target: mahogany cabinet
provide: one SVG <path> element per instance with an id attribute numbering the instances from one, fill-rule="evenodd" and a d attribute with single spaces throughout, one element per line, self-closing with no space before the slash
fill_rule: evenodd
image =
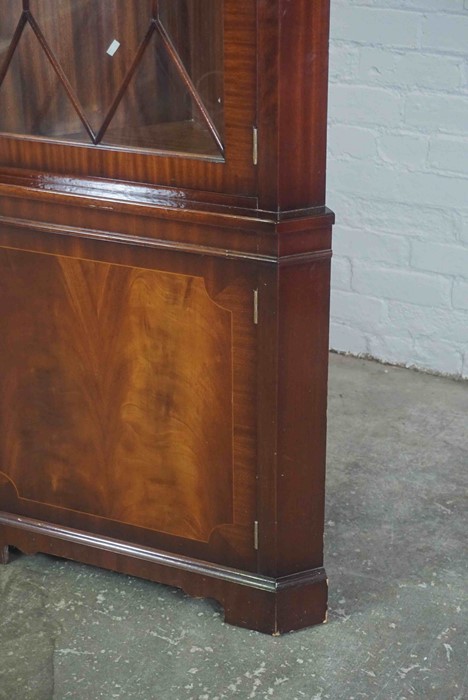
<path id="1" fill-rule="evenodd" d="M 324 207 L 329 0 L 0 0 L 0 558 L 6 564 L 10 545 L 26 553 L 44 552 L 179 587 L 190 594 L 218 600 L 229 623 L 275 634 L 325 621 L 328 587 L 323 566 L 324 487 L 330 260 L 333 214 Z"/>

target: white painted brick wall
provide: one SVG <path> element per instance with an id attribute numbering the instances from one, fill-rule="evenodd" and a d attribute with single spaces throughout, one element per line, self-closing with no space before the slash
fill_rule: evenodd
<path id="1" fill-rule="evenodd" d="M 337 212 L 333 262 L 331 348 L 355 354 L 367 354 L 382 360 L 468 378 L 468 0 L 332 0 L 328 205 Z"/>

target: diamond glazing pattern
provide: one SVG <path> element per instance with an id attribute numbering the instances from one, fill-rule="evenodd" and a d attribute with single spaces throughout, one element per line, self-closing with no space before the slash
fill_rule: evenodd
<path id="1" fill-rule="evenodd" d="M 0 131 L 4 133 L 125 148 L 166 150 L 216 156 L 223 154 L 223 50 L 210 51 L 210 64 L 196 65 L 197 24 L 193 18 L 199 16 L 200 0 L 135 0 L 123 3 L 118 0 L 9 0 L 0 0 Z M 216 0 L 203 0 L 204 27 L 214 28 L 223 18 Z M 22 113 L 18 120 L 18 103 Z"/>

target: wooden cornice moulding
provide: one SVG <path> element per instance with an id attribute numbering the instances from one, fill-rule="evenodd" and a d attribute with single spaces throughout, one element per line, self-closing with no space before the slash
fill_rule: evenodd
<path id="1" fill-rule="evenodd" d="M 334 224 L 334 215 L 326 206 L 318 206 L 281 212 L 261 210 L 254 206 L 254 202 L 240 198 L 238 202 L 230 197 L 224 199 L 214 196 L 208 201 L 204 201 L 209 193 L 197 191 L 184 191 L 137 185 L 133 183 L 119 183 L 93 179 L 48 177 L 44 179 L 40 174 L 27 178 L 0 169 L 0 193 L 7 197 L 22 198 L 73 206 L 80 202 L 92 208 L 125 213 L 127 211 L 154 218 L 203 221 L 206 225 L 248 230 L 273 234 L 296 230 L 318 228 L 325 222 Z"/>
<path id="2" fill-rule="evenodd" d="M 35 232 L 53 235 L 117 243 L 125 245 L 131 245 L 163 251 L 173 250 L 174 242 L 161 239 L 138 237 L 89 229 L 80 229 L 69 226 L 64 226 L 0 216 L 0 224 L 5 229 L 18 229 L 18 231 Z M 222 248 L 194 243 L 177 241 L 177 250 L 188 254 L 208 256 L 224 259 L 235 259 L 246 261 L 269 263 L 277 264 L 281 266 L 299 264 L 309 261 L 329 260 L 332 256 L 331 247 L 323 250 L 310 250 L 310 246 L 302 252 L 296 252 L 289 254 L 282 253 L 283 246 L 278 246 L 277 254 L 256 253 L 243 250 L 237 250 L 227 247 Z M 28 244 L 23 248 L 21 239 L 17 238 L 14 244 L 4 247 L 10 247 L 11 249 L 29 249 Z M 294 243 L 294 235 L 291 235 L 288 244 Z M 308 230 L 298 232 L 304 234 Z M 328 233 L 328 228 L 323 229 Z"/>

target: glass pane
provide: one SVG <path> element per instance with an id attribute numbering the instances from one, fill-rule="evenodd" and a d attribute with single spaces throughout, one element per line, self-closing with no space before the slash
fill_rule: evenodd
<path id="1" fill-rule="evenodd" d="M 224 110 L 223 0 L 40 0 L 30 0 L 30 12 L 23 16 L 20 40 L 11 42 L 21 16 L 21 3 L 14 0 L 0 0 L 0 33 L 4 70 L 0 69 L 0 124 L 1 131 L 131 148 L 164 150 L 217 158 L 223 153 Z"/>
<path id="2" fill-rule="evenodd" d="M 71 140 L 90 141 L 88 135 L 63 86 L 57 76 L 31 27 L 26 25 L 0 88 L 0 132 L 50 137 Z"/>
<path id="3" fill-rule="evenodd" d="M 7 53 L 16 28 L 21 18 L 22 6 L 21 0 L 0 0 L 0 75 L 4 66 L 4 62 L 7 56 Z"/>
<path id="4" fill-rule="evenodd" d="M 207 123 L 194 103 L 188 87 L 167 52 L 162 39 L 158 33 L 154 32 L 150 42 L 113 118 L 104 136 L 103 143 L 140 148 L 170 150 L 189 153 L 201 153 L 212 156 L 219 156 L 219 148 Z"/>
<path id="5" fill-rule="evenodd" d="M 224 34 L 223 19 L 223 3 L 219 0 L 160 0 L 159 7 L 161 23 L 168 33 L 217 129 L 221 136 L 224 131 L 224 107 L 223 38 Z"/>
<path id="6" fill-rule="evenodd" d="M 95 132 L 99 130 L 112 103 L 137 53 L 138 47 L 149 29 L 151 20 L 152 1 L 146 0 L 30 0 L 31 12 L 75 93 L 88 121 Z"/>

